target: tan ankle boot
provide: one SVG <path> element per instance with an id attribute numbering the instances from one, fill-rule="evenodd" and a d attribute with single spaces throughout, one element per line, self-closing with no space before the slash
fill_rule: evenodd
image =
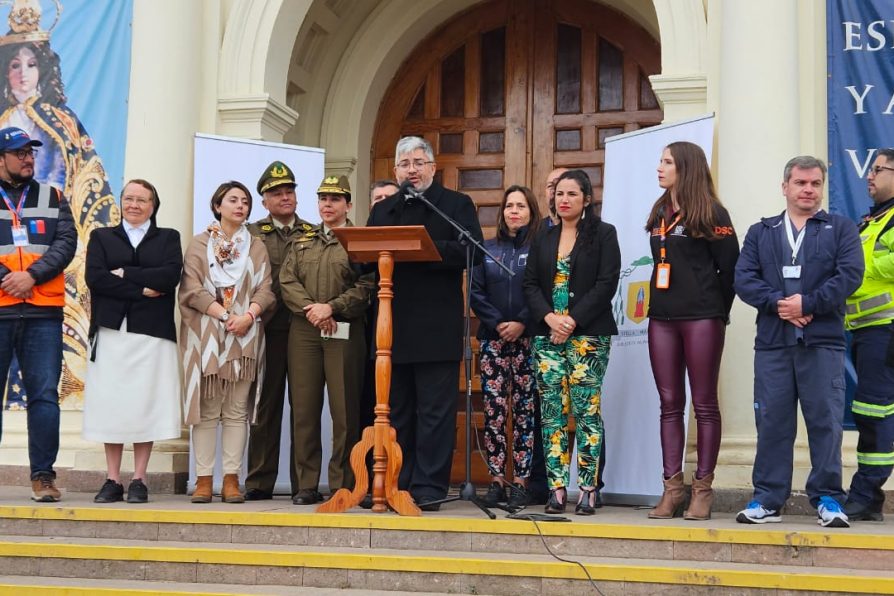
<path id="1" fill-rule="evenodd" d="M 210 475 L 206 476 L 198 476 L 196 480 L 196 487 L 191 499 L 192 503 L 210 503 L 212 499 L 213 480 L 213 476 Z"/>
<path id="2" fill-rule="evenodd" d="M 683 482 L 683 475 L 681 471 L 670 478 L 663 480 L 664 484 L 664 490 L 661 499 L 654 509 L 649 512 L 648 517 L 654 519 L 670 519 L 679 514 L 681 508 L 685 497 Z"/>
<path id="3" fill-rule="evenodd" d="M 714 497 L 712 486 L 714 475 L 713 473 L 701 479 L 693 478 L 692 489 L 692 494 L 689 506 L 684 514 L 684 519 L 691 520 L 709 520 L 711 517 L 711 509 Z"/>
<path id="4" fill-rule="evenodd" d="M 244 503 L 245 499 L 244 496 L 239 487 L 238 476 L 235 474 L 225 474 L 223 479 L 222 496 L 222 501 L 228 503 Z"/>

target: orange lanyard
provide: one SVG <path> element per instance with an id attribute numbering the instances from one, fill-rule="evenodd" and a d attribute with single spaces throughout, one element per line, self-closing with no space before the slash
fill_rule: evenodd
<path id="1" fill-rule="evenodd" d="M 659 239 L 659 255 L 662 263 L 666 262 L 666 233 L 681 221 L 681 214 L 679 214 L 673 219 L 669 225 L 665 225 L 665 220 L 662 215 Z"/>

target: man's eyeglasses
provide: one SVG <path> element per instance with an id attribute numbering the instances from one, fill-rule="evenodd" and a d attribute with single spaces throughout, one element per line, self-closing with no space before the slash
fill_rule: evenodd
<path id="1" fill-rule="evenodd" d="M 31 148 L 27 149 L 23 149 L 7 151 L 6 153 L 12 155 L 16 156 L 20 161 L 24 161 L 28 157 L 36 157 L 38 150 Z"/>
<path id="2" fill-rule="evenodd" d="M 427 161 L 420 159 L 411 161 L 405 160 L 397 163 L 396 167 L 401 170 L 405 170 L 409 169 L 411 165 L 416 169 L 420 169 L 427 165 L 435 163 L 432 161 Z"/>
<path id="3" fill-rule="evenodd" d="M 894 171 L 894 168 L 885 166 L 873 166 L 868 170 L 871 172 L 875 175 L 877 175 L 881 173 L 881 171 L 886 170 Z"/>

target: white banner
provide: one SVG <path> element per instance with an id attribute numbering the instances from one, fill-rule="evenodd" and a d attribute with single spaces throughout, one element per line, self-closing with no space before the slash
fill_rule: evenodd
<path id="1" fill-rule="evenodd" d="M 299 217 L 312 223 L 319 223 L 316 191 L 324 177 L 324 163 L 325 153 L 323 149 L 235 138 L 196 134 L 194 141 L 194 188 L 193 229 L 195 234 L 202 233 L 213 219 L 210 204 L 211 196 L 221 183 L 232 180 L 241 182 L 252 191 L 252 207 L 250 221 L 256 221 L 267 216 L 268 212 L 261 204 L 261 197 L 256 193 L 257 182 L 268 165 L 275 161 L 281 161 L 291 168 L 296 178 L 297 210 Z M 285 494 L 290 493 L 290 480 L 289 463 L 291 448 L 289 428 L 290 408 L 286 398 L 284 407 L 278 475 L 275 492 Z M 321 488 L 325 490 L 327 483 L 326 471 L 331 451 L 331 420 L 326 403 L 321 420 L 323 454 L 322 463 Z M 219 456 L 215 468 L 215 487 L 223 481 Z M 190 466 L 190 491 L 195 478 L 195 467 L 191 449 Z M 246 470 L 244 465 L 241 481 L 244 481 Z"/>
<path id="2" fill-rule="evenodd" d="M 663 490 L 662 477 L 663 471 L 659 430 L 659 400 L 650 365 L 647 341 L 649 287 L 652 265 L 649 237 L 644 228 L 651 207 L 663 191 L 657 184 L 657 167 L 663 148 L 673 141 L 690 141 L 702 147 L 711 163 L 714 122 L 713 114 L 693 120 L 654 127 L 609 138 L 606 143 L 602 218 L 617 228 L 622 258 L 621 278 L 613 306 L 620 334 L 613 339 L 609 363 L 603 387 L 602 409 L 606 432 L 606 450 L 605 490 L 608 502 L 635 504 L 654 504 Z"/>

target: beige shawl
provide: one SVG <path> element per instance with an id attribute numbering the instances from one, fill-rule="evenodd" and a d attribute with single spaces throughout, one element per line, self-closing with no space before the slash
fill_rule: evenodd
<path id="1" fill-rule="evenodd" d="M 194 237 L 187 248 L 179 293 L 179 305 L 181 317 L 179 344 L 184 374 L 184 388 L 186 423 L 192 425 L 200 422 L 200 403 L 202 398 L 232 391 L 237 381 L 254 381 L 254 389 L 250 391 L 248 408 L 251 422 L 256 418 L 257 399 L 263 381 L 265 348 L 263 324 L 253 325 L 245 336 L 240 337 L 227 333 L 223 322 L 204 314 L 216 298 L 216 290 L 210 278 L 207 251 L 209 234 L 205 232 Z M 249 262 L 236 287 L 231 310 L 233 314 L 244 314 L 252 302 L 257 303 L 265 312 L 275 305 L 268 254 L 262 240 L 252 237 L 249 252 Z"/>

